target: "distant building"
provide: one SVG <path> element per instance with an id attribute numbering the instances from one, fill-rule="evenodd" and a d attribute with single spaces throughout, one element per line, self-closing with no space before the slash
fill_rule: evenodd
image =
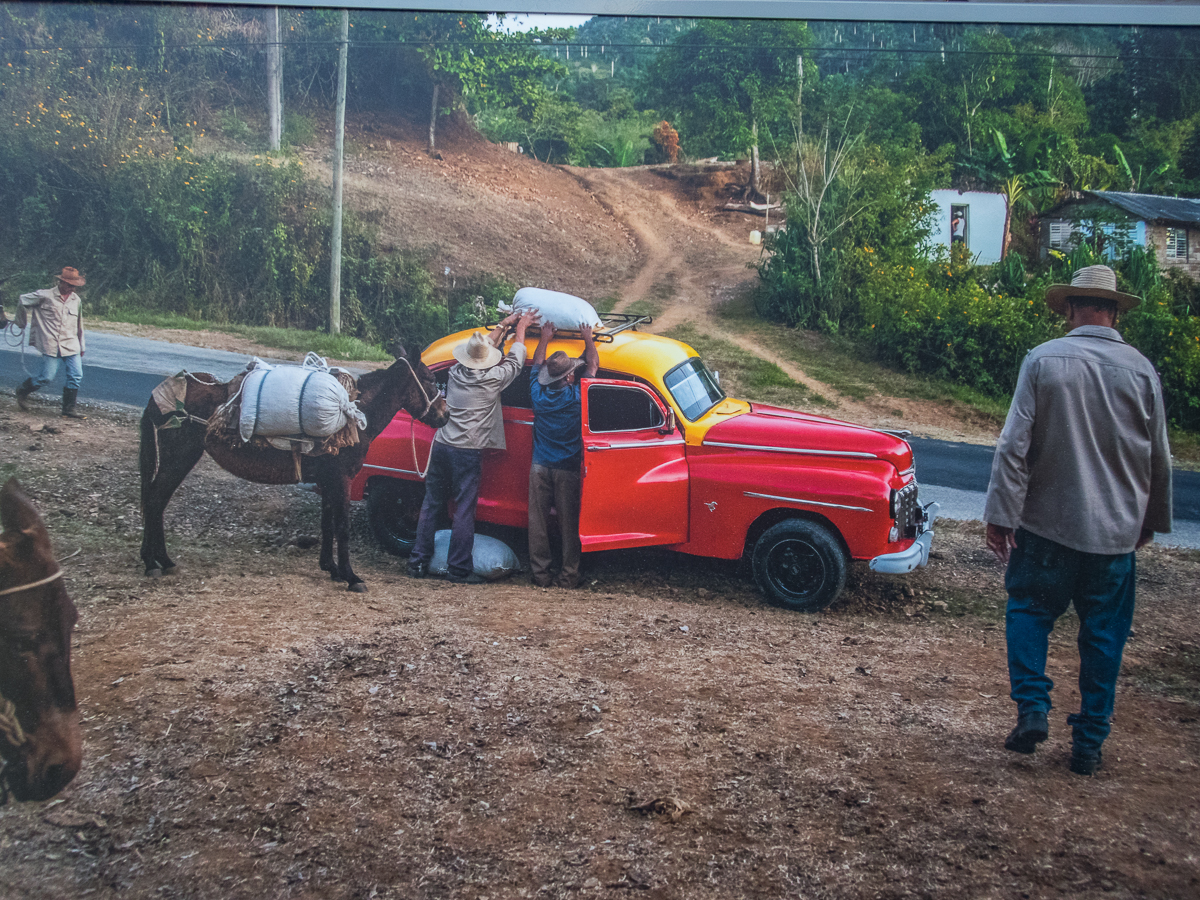
<path id="1" fill-rule="evenodd" d="M 1066 253 L 1085 240 L 1092 241 L 1098 234 L 1102 253 L 1108 259 L 1120 259 L 1131 246 L 1152 247 L 1161 270 L 1182 269 L 1193 277 L 1200 277 L 1200 254 L 1196 243 L 1200 238 L 1200 200 L 1156 195 L 1106 191 L 1083 191 L 1039 216 L 1041 256 L 1045 258 L 1051 249 Z"/>
<path id="2" fill-rule="evenodd" d="M 931 191 L 931 201 L 936 206 L 933 230 L 931 236 L 933 242 L 948 247 L 959 240 L 965 244 L 977 264 L 991 264 L 999 261 L 1001 257 L 1005 216 L 1005 197 L 997 193 L 945 189 Z"/>

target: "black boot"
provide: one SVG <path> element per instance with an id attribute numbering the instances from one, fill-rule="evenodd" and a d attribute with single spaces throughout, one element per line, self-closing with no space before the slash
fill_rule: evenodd
<path id="1" fill-rule="evenodd" d="M 78 389 L 64 388 L 62 402 L 62 416 L 67 418 L 78 419 L 85 419 L 88 417 L 76 410 L 76 404 Z"/>
<path id="2" fill-rule="evenodd" d="M 31 378 L 27 378 L 16 390 L 16 397 L 19 408 L 29 413 L 30 409 L 26 402 L 31 393 L 37 390 Z"/>

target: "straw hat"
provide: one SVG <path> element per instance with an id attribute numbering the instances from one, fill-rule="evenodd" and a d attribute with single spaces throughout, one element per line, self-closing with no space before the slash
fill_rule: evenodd
<path id="1" fill-rule="evenodd" d="M 1054 312 L 1066 316 L 1069 299 L 1073 297 L 1092 297 L 1115 301 L 1119 312 L 1125 312 L 1139 306 L 1142 298 L 1116 291 L 1116 274 L 1110 267 L 1103 265 L 1091 265 L 1075 272 L 1070 285 L 1052 285 L 1047 289 L 1045 301 Z"/>
<path id="2" fill-rule="evenodd" d="M 453 355 L 458 362 L 469 368 L 482 370 L 487 369 L 497 364 L 502 358 L 501 352 L 487 340 L 481 332 L 474 332 L 469 339 L 456 345 L 453 351 Z"/>
<path id="3" fill-rule="evenodd" d="M 83 287 L 87 282 L 75 267 L 64 267 L 60 275 L 56 276 L 58 280 L 76 287 Z"/>
<path id="4" fill-rule="evenodd" d="M 584 365 L 584 360 L 571 358 L 563 350 L 558 350 L 548 357 L 544 366 L 539 370 L 538 377 L 539 384 L 543 386 L 549 386 L 563 379 L 570 373 Z"/>

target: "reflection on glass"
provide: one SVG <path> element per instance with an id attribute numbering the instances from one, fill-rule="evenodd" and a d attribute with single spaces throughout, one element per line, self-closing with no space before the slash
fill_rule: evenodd
<path id="1" fill-rule="evenodd" d="M 726 397 L 713 375 L 699 358 L 693 357 L 668 372 L 664 379 L 664 383 L 678 405 L 683 415 L 689 420 L 694 421 Z"/>

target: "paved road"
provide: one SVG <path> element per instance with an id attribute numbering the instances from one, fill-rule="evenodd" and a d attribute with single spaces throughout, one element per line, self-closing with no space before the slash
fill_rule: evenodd
<path id="1" fill-rule="evenodd" d="M 98 400 L 143 408 L 153 388 L 165 377 L 184 369 L 209 372 L 228 379 L 240 371 L 252 357 L 242 354 L 197 348 L 97 332 L 88 332 L 81 401 Z M 981 520 L 993 451 L 991 447 L 913 437 L 912 441 L 923 498 L 939 501 L 945 518 L 965 520 Z M 1168 545 L 1200 548 L 1200 473 L 1176 471 L 1174 485 L 1175 532 L 1157 539 Z M 12 334 L 0 335 L 0 384 L 5 391 L 24 378 L 19 351 L 5 342 Z M 31 372 L 38 358 L 32 350 L 25 358 L 25 365 Z"/>

